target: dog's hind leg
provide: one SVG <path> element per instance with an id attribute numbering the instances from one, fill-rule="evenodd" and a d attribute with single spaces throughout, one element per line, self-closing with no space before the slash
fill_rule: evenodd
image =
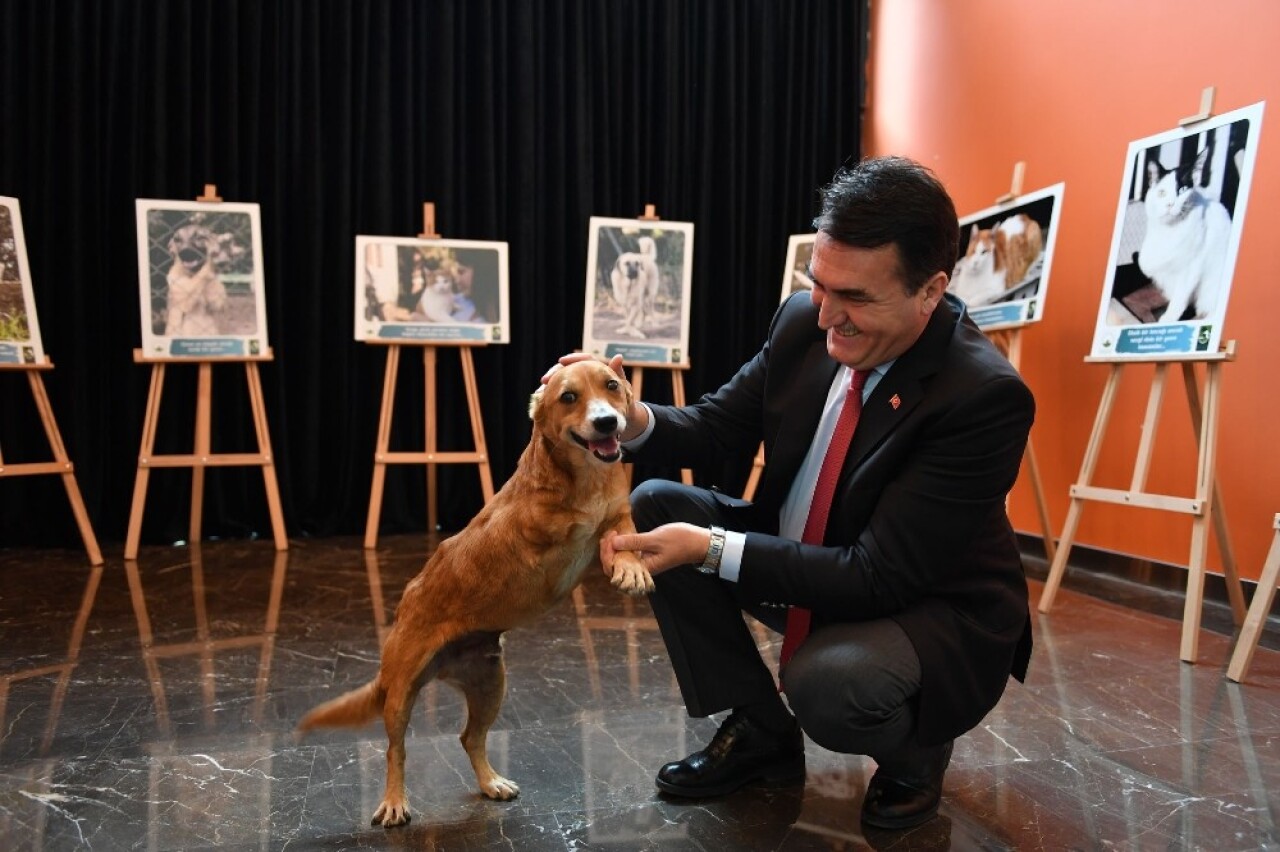
<path id="1" fill-rule="evenodd" d="M 371 820 L 371 824 L 389 828 L 409 823 L 410 818 L 404 786 L 405 736 L 418 692 L 429 677 L 428 668 L 440 647 L 440 636 L 435 636 L 412 650 L 399 641 L 402 634 L 394 629 L 382 653 L 383 662 L 378 677 L 379 684 L 384 691 L 383 717 L 388 739 L 386 785 L 383 799 Z"/>
<path id="2" fill-rule="evenodd" d="M 460 739 L 472 765 L 481 792 L 490 799 L 509 800 L 518 796 L 519 786 L 497 773 L 490 764 L 487 754 L 487 735 L 499 712 L 505 692 L 505 669 L 499 632 L 469 635 L 441 667 L 439 677 L 462 692 L 467 702 L 467 720 Z"/>

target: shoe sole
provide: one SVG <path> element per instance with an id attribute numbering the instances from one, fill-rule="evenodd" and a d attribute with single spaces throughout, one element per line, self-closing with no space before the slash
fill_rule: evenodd
<path id="1" fill-rule="evenodd" d="M 768 788 L 788 787 L 803 784 L 807 776 L 803 765 L 798 769 L 790 769 L 783 772 L 762 774 L 757 776 L 752 776 L 740 781 L 727 782 L 716 787 L 689 787 L 672 784 L 655 778 L 655 785 L 660 792 L 684 798 L 711 798 L 726 795 L 744 787 L 752 785 Z"/>
<path id="2" fill-rule="evenodd" d="M 939 807 L 935 807 L 931 810 L 920 814 L 896 818 L 881 818 L 870 816 L 865 813 L 861 814 L 861 822 L 872 827 L 890 830 L 898 830 L 915 827 L 929 821 L 938 815 Z"/>

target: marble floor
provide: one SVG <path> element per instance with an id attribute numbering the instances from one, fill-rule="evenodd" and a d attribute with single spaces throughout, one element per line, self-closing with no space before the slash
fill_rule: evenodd
<path id="1" fill-rule="evenodd" d="M 420 536 L 386 538 L 370 553 L 357 540 L 297 541 L 278 555 L 268 542 L 213 542 L 201 548 L 145 548 L 135 564 L 108 553 L 107 565 L 91 569 L 80 552 L 0 549 L 0 850 L 366 849 L 518 850 L 1205 849 L 1217 852 L 1280 847 L 1280 651 L 1261 647 L 1243 685 L 1224 679 L 1232 637 L 1203 629 L 1198 665 L 1178 662 L 1179 628 L 1166 594 L 1128 586 L 1116 594 L 1073 571 L 1049 616 L 1036 615 L 1036 652 L 1027 684 L 1011 684 L 1000 704 L 977 729 L 958 739 L 939 817 L 914 831 L 872 832 L 861 828 L 857 815 L 873 763 L 808 745 L 808 779 L 803 789 L 752 790 L 692 805 L 661 798 L 651 783 L 658 765 L 704 745 L 718 721 L 686 718 L 647 604 L 623 598 L 595 576 L 540 624 L 507 635 L 508 696 L 489 740 L 495 766 L 522 786 L 514 802 L 481 798 L 457 738 L 464 708 L 449 688 L 431 684 L 421 694 L 408 741 L 407 783 L 414 820 L 404 829 L 370 828 L 369 819 L 381 797 L 384 768 L 382 728 L 324 732 L 297 744 L 291 730 L 307 708 L 371 678 L 399 593 L 431 545 Z M 778 643 L 762 635 L 766 655 L 776 657 Z"/>

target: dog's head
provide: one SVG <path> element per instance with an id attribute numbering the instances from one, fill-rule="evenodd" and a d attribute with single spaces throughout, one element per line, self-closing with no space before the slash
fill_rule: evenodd
<path id="1" fill-rule="evenodd" d="M 640 276 L 643 265 L 643 259 L 633 253 L 627 253 L 619 256 L 617 263 L 617 267 L 628 279 L 635 280 Z"/>
<path id="2" fill-rule="evenodd" d="M 621 456 L 619 437 L 626 427 L 633 396 L 629 383 L 611 370 L 607 363 L 596 359 L 575 362 L 560 369 L 532 396 L 530 413 L 535 425 L 535 430 L 554 445 L 579 448 L 592 458 L 605 463 L 617 462 Z"/>
<path id="3" fill-rule="evenodd" d="M 168 244 L 168 249 L 173 260 L 184 268 L 188 274 L 195 274 L 208 262 L 213 236 L 209 228 L 192 219 L 179 227 L 174 232 Z"/>

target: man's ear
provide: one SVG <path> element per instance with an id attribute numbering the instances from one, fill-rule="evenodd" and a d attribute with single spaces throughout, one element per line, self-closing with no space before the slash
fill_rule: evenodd
<path id="1" fill-rule="evenodd" d="M 547 385 L 540 385 L 530 396 L 528 404 L 528 415 L 531 420 L 535 420 L 538 407 Z"/>
<path id="2" fill-rule="evenodd" d="M 925 314 L 931 314 L 943 298 L 949 282 L 949 276 L 944 272 L 938 271 L 922 286 L 921 291 L 923 296 L 922 309 Z"/>

